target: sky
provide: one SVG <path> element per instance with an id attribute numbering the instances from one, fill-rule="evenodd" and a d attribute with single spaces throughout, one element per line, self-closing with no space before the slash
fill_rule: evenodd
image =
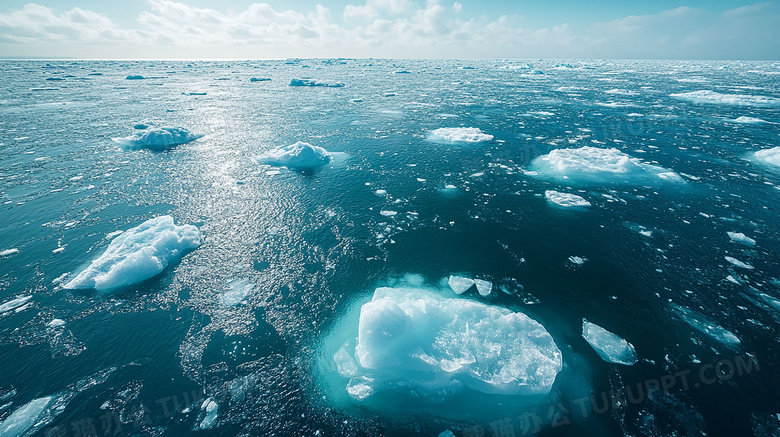
<path id="1" fill-rule="evenodd" d="M 623 0 L 556 0 L 536 1 L 514 0 L 317 0 L 267 0 L 263 2 L 240 0 L 39 0 L 34 3 L 22 0 L 3 0 L 0 4 L 0 57 L 64 57 L 94 59 L 259 59 L 301 57 L 416 58 L 621 59 L 697 59 L 780 60 L 780 4 L 774 1 L 762 2 L 715 0 L 657 0 L 650 2 Z"/>

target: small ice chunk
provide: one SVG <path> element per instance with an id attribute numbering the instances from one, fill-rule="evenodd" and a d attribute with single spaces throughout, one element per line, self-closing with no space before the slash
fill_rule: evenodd
<path id="1" fill-rule="evenodd" d="M 727 234 L 732 241 L 736 243 L 742 244 L 746 246 L 751 246 L 751 247 L 756 245 L 756 241 L 752 238 L 748 237 L 743 233 L 728 231 Z"/>
<path id="2" fill-rule="evenodd" d="M 112 140 L 128 149 L 135 150 L 140 149 L 163 150 L 172 148 L 178 145 L 186 143 L 203 137 L 203 135 L 195 134 L 184 128 L 178 127 L 162 127 L 160 128 L 153 128 L 122 138 L 112 138 Z"/>
<path id="3" fill-rule="evenodd" d="M 552 190 L 546 190 L 544 194 L 547 200 L 552 203 L 564 207 L 588 207 L 592 204 L 581 196 L 569 193 L 565 193 Z"/>
<path id="4" fill-rule="evenodd" d="M 582 336 L 604 361 L 617 364 L 632 365 L 636 363 L 638 359 L 635 349 L 629 342 L 617 335 L 583 318 L 582 327 Z"/>
<path id="5" fill-rule="evenodd" d="M 737 267 L 745 269 L 752 270 L 754 267 L 735 258 L 729 256 L 725 256 L 725 258 L 728 262 Z"/>
<path id="6" fill-rule="evenodd" d="M 23 406 L 15 410 L 13 413 L 0 423 L 0 436 L 5 437 L 11 437 L 28 435 L 28 432 L 32 429 L 46 424 L 43 421 L 47 408 L 53 402 L 53 397 L 47 396 L 41 398 L 35 399 Z"/>
<path id="7" fill-rule="evenodd" d="M 348 350 L 348 343 L 345 343 L 337 352 L 334 356 L 335 371 L 343 377 L 347 377 L 350 378 L 358 375 L 358 368 L 353 357 Z"/>
<path id="8" fill-rule="evenodd" d="M 753 153 L 753 157 L 760 162 L 776 166 L 780 166 L 780 146 L 772 148 L 760 150 Z"/>
<path id="9" fill-rule="evenodd" d="M 211 398 L 207 398 L 201 405 L 201 410 L 205 412 L 205 414 L 197 429 L 202 430 L 208 429 L 212 427 L 216 421 L 218 413 L 218 404 Z"/>
<path id="10" fill-rule="evenodd" d="M 76 289 L 93 288 L 97 290 L 108 290 L 140 282 L 159 274 L 171 263 L 181 258 L 187 251 L 196 249 L 202 243 L 202 237 L 198 228 L 192 225 L 175 226 L 172 216 L 164 215 L 149 220 L 125 232 L 113 239 L 105 251 L 74 278 L 63 286 L 67 289 Z"/>
<path id="11" fill-rule="evenodd" d="M 575 266 L 578 267 L 584 264 L 588 260 L 586 257 L 574 256 L 568 256 L 568 261 Z"/>
<path id="12" fill-rule="evenodd" d="M 332 159 L 332 155 L 322 147 L 312 145 L 305 142 L 297 142 L 294 144 L 281 147 L 272 150 L 261 156 L 259 160 L 264 163 L 276 166 L 283 166 L 295 170 L 312 170 L 328 164 Z"/>
<path id="13" fill-rule="evenodd" d="M 444 187 L 445 190 L 456 190 L 457 188 L 457 186 L 450 184 L 446 184 Z"/>
<path id="14" fill-rule="evenodd" d="M 672 304 L 672 311 L 683 321 L 695 329 L 715 340 L 730 346 L 738 346 L 741 342 L 739 338 L 733 333 L 727 330 L 704 316 L 684 307 L 678 305 Z"/>
<path id="15" fill-rule="evenodd" d="M 460 276 L 451 275 L 448 280 L 448 284 L 453 291 L 457 294 L 461 294 L 471 288 L 476 283 L 473 279 Z"/>
<path id="16" fill-rule="evenodd" d="M 229 307 L 237 306 L 246 299 L 254 288 L 254 284 L 247 279 L 239 278 L 238 279 L 234 279 L 228 282 L 228 290 L 222 295 L 221 300 L 222 304 Z"/>
<path id="17" fill-rule="evenodd" d="M 427 139 L 432 142 L 453 143 L 475 143 L 489 141 L 493 139 L 493 135 L 483 133 L 479 128 L 469 127 L 459 127 L 457 128 L 439 128 L 430 132 Z"/>
<path id="18" fill-rule="evenodd" d="M 375 191 L 375 194 L 378 196 L 383 196 L 387 195 L 387 191 L 382 189 L 379 189 Z"/>
<path id="19" fill-rule="evenodd" d="M 0 251 L 0 256 L 7 256 L 19 253 L 19 250 L 15 248 L 10 248 L 12 249 L 8 249 Z"/>
<path id="20" fill-rule="evenodd" d="M 145 79 L 145 77 L 141 75 L 128 75 L 127 77 L 126 75 L 126 80 L 141 80 Z"/>
<path id="21" fill-rule="evenodd" d="M 337 88 L 344 87 L 346 84 L 339 82 L 321 82 L 309 79 L 291 79 L 289 86 L 304 87 L 320 87 Z"/>
<path id="22" fill-rule="evenodd" d="M 397 215 L 397 211 L 387 210 L 381 210 L 380 213 L 383 216 L 387 217 L 391 217 Z"/>
<path id="23" fill-rule="evenodd" d="M 473 281 L 475 284 L 479 294 L 482 296 L 487 296 L 491 294 L 493 284 L 489 281 L 478 279 L 474 279 Z"/>
<path id="24" fill-rule="evenodd" d="M 61 327 L 65 325 L 66 324 L 64 320 L 60 319 L 54 319 L 48 323 L 47 326 L 52 328 Z"/>
<path id="25" fill-rule="evenodd" d="M 769 123 L 769 122 L 759 118 L 745 116 L 741 116 L 733 120 L 727 120 L 733 123 L 746 124 L 764 124 Z"/>
<path id="26" fill-rule="evenodd" d="M 26 296 L 21 296 L 4 303 L 0 307 L 0 314 L 20 307 L 28 302 L 32 297 L 32 295 L 24 295 Z"/>
<path id="27" fill-rule="evenodd" d="M 251 79 L 250 77 L 250 82 L 256 82 L 271 81 L 271 79 L 269 78 L 261 77 L 263 78 L 253 77 Z"/>
<path id="28" fill-rule="evenodd" d="M 371 384 L 374 380 L 363 376 L 359 376 L 357 377 L 351 378 L 349 382 L 346 387 L 346 390 L 349 395 L 356 400 L 361 401 L 373 394 L 373 388 Z"/>

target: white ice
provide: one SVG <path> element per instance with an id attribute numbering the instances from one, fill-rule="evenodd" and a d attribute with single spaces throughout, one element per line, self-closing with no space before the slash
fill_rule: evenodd
<path id="1" fill-rule="evenodd" d="M 218 413 L 218 405 L 212 398 L 208 398 L 203 402 L 200 409 L 206 413 L 204 417 L 196 429 L 203 430 L 208 429 L 212 427 L 216 421 Z"/>
<path id="2" fill-rule="evenodd" d="M 741 116 L 737 118 L 732 120 L 727 120 L 734 123 L 745 124 L 762 124 L 771 123 L 769 122 L 759 118 L 745 116 Z"/>
<path id="3" fill-rule="evenodd" d="M 477 143 L 493 140 L 493 135 L 483 133 L 479 128 L 469 127 L 458 127 L 456 128 L 439 128 L 430 132 L 427 138 L 429 141 L 445 143 Z"/>
<path id="4" fill-rule="evenodd" d="M 272 150 L 259 158 L 261 162 L 276 166 L 283 166 L 295 170 L 313 170 L 329 163 L 333 158 L 331 154 L 322 147 L 316 146 L 303 142 L 297 142 L 294 144 L 281 147 Z"/>
<path id="5" fill-rule="evenodd" d="M 582 327 L 582 336 L 604 361 L 617 364 L 632 365 L 636 363 L 638 359 L 635 349 L 629 342 L 617 335 L 583 318 Z"/>
<path id="6" fill-rule="evenodd" d="M 491 282 L 479 279 L 474 279 L 475 284 L 478 292 L 481 296 L 487 296 L 491 294 L 493 284 Z"/>
<path id="7" fill-rule="evenodd" d="M 725 259 L 730 263 L 735 266 L 743 269 L 752 270 L 754 267 L 737 259 L 733 257 L 727 256 L 725 256 Z"/>
<path id="8" fill-rule="evenodd" d="M 348 392 L 356 400 L 363 400 L 382 390 L 398 390 L 409 393 L 413 396 L 441 400 L 466 388 L 488 394 L 521 395 L 543 394 L 548 392 L 562 366 L 561 352 L 544 327 L 523 313 L 516 313 L 507 309 L 465 299 L 444 297 L 435 291 L 413 288 L 378 288 L 371 301 L 361 305 L 357 331 L 357 346 L 344 352 L 355 357 L 356 373 L 347 384 Z"/>
<path id="9" fill-rule="evenodd" d="M 93 288 L 99 290 L 108 290 L 140 282 L 159 274 L 171 263 L 179 259 L 188 251 L 200 246 L 202 239 L 200 231 L 193 225 L 175 226 L 172 216 L 164 215 L 149 220 L 121 234 L 112 240 L 106 250 L 85 269 L 63 286 L 67 289 Z"/>
<path id="10" fill-rule="evenodd" d="M 451 275 L 448 280 L 448 284 L 453 291 L 457 294 L 461 294 L 471 288 L 475 283 L 473 279 L 455 275 Z"/>
<path id="11" fill-rule="evenodd" d="M 317 87 L 321 87 L 338 88 L 346 86 L 344 83 L 336 82 L 321 82 L 309 79 L 292 79 L 289 86 L 298 86 Z"/>
<path id="12" fill-rule="evenodd" d="M 582 197 L 578 195 L 551 190 L 547 190 L 545 193 L 545 198 L 550 202 L 563 207 L 587 207 L 591 206 L 591 203 Z"/>
<path id="13" fill-rule="evenodd" d="M 555 149 L 546 155 L 539 156 L 532 161 L 526 174 L 543 178 L 548 178 L 571 183 L 656 183 L 661 182 L 686 183 L 679 175 L 665 168 L 644 163 L 638 159 L 630 156 L 614 148 L 600 148 L 588 146 L 574 149 Z"/>
<path id="14" fill-rule="evenodd" d="M 10 437 L 23 436 L 41 420 L 49 405 L 54 399 L 50 396 L 36 399 L 17 409 L 13 413 L 0 423 L 0 437 Z"/>
<path id="15" fill-rule="evenodd" d="M 0 256 L 7 256 L 19 253 L 19 250 L 15 248 L 10 248 L 12 249 L 8 249 L 0 251 Z"/>
<path id="16" fill-rule="evenodd" d="M 758 160 L 764 163 L 776 166 L 780 166 L 780 146 L 772 148 L 760 150 L 753 153 L 753 157 Z"/>
<path id="17" fill-rule="evenodd" d="M 222 295 L 221 300 L 222 304 L 230 307 L 235 306 L 243 302 L 250 294 L 254 287 L 254 284 L 248 280 L 239 278 L 232 280 L 228 283 L 228 290 Z"/>
<path id="18" fill-rule="evenodd" d="M 25 296 L 21 296 L 4 303 L 0 307 L 0 313 L 3 313 L 12 310 L 21 306 L 28 302 L 32 297 L 32 295 L 27 295 Z"/>
<path id="19" fill-rule="evenodd" d="M 780 105 L 780 99 L 771 97 L 755 95 L 739 94 L 724 94 L 709 90 L 702 90 L 698 91 L 672 94 L 669 96 L 700 103 L 728 104 L 752 106 L 775 106 Z"/>
<path id="20" fill-rule="evenodd" d="M 733 333 L 705 317 L 687 308 L 678 305 L 672 304 L 672 310 L 676 313 L 679 318 L 695 329 L 715 340 L 730 346 L 738 346 L 741 342 L 739 338 Z"/>
<path id="21" fill-rule="evenodd" d="M 163 150 L 172 148 L 178 145 L 192 141 L 202 137 L 203 135 L 194 134 L 185 128 L 177 127 L 162 127 L 160 128 L 151 128 L 124 138 L 113 138 L 111 139 L 126 148 L 134 150 L 139 149 Z"/>
<path id="22" fill-rule="evenodd" d="M 751 246 L 751 247 L 756 245 L 756 241 L 753 239 L 747 236 L 743 233 L 728 231 L 727 234 L 732 241 L 736 243 L 742 244 L 746 246 Z"/>

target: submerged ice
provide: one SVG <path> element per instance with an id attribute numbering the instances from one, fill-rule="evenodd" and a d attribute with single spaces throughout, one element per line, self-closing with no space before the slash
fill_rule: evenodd
<path id="1" fill-rule="evenodd" d="M 108 290 L 137 283 L 159 274 L 170 264 L 181 258 L 187 251 L 195 249 L 200 246 L 202 239 L 199 229 L 192 225 L 175 226 L 172 216 L 164 215 L 149 220 L 125 232 L 114 238 L 104 252 L 76 276 L 63 286 L 67 289 L 85 289 Z"/>
<path id="2" fill-rule="evenodd" d="M 345 342 L 332 357 L 333 367 L 343 379 L 342 388 L 354 399 L 361 401 L 383 392 L 394 392 L 438 402 L 465 390 L 490 394 L 523 395 L 543 394 L 548 392 L 562 367 L 561 352 L 545 328 L 525 314 L 465 299 L 444 297 L 436 291 L 416 288 L 377 288 L 371 301 L 360 306 L 357 326 L 348 327 L 358 337 L 340 339 Z"/>
<path id="3" fill-rule="evenodd" d="M 195 134 L 187 129 L 179 127 L 161 127 L 159 128 L 151 128 L 127 137 L 119 138 L 112 138 L 112 140 L 126 148 L 131 149 L 140 149 L 165 150 L 200 138 L 204 135 Z"/>
<path id="4" fill-rule="evenodd" d="M 600 148 L 588 146 L 574 149 L 555 149 L 546 155 L 539 156 L 532 161 L 529 167 L 531 174 L 543 178 L 565 181 L 571 183 L 596 183 L 600 184 L 609 183 L 655 183 L 662 182 L 685 183 L 679 175 L 662 167 L 648 164 L 614 148 Z"/>
<path id="5" fill-rule="evenodd" d="M 632 365 L 636 363 L 638 359 L 635 349 L 629 342 L 617 335 L 583 318 L 582 327 L 582 336 L 588 343 L 604 361 L 617 364 Z"/>
<path id="6" fill-rule="evenodd" d="M 333 158 L 331 154 L 322 147 L 315 146 L 305 142 L 297 142 L 294 144 L 281 147 L 272 150 L 261 156 L 259 160 L 264 163 L 276 166 L 283 166 L 295 170 L 312 170 L 328 164 Z"/>

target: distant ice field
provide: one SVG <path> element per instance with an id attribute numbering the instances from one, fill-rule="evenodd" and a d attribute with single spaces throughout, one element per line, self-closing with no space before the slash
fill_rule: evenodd
<path id="1" fill-rule="evenodd" d="M 257 61 L 142 61 L 0 60 L 0 436 L 73 435 L 93 430 L 97 435 L 513 435 L 581 436 L 770 435 L 780 427 L 780 348 L 780 127 L 780 64 L 774 62 L 495 60 L 290 59 Z M 618 403 L 613 393 L 632 396 Z"/>

